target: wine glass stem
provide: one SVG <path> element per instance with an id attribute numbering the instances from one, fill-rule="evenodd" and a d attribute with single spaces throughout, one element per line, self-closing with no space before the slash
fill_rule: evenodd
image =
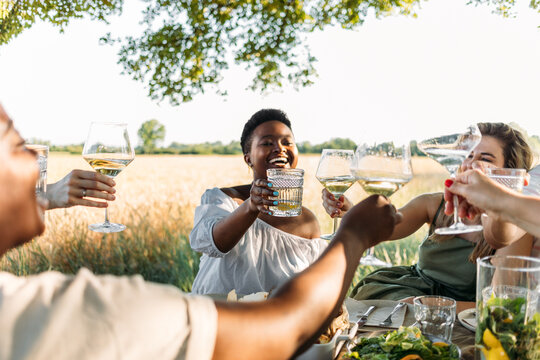
<path id="1" fill-rule="evenodd" d="M 333 232 L 331 233 L 335 234 L 338 228 L 339 224 L 339 219 L 340 219 L 339 217 L 335 217 L 333 220 Z"/>
<path id="2" fill-rule="evenodd" d="M 109 223 L 108 214 L 108 208 L 105 208 L 105 219 L 104 223 L 108 224 Z"/>
<path id="3" fill-rule="evenodd" d="M 453 195 L 452 200 L 453 198 L 454 211 L 453 215 L 454 219 L 453 223 L 454 225 L 462 223 L 461 219 L 458 215 L 458 210 L 459 202 L 458 197 L 457 195 Z M 452 179 L 455 179 L 456 177 L 456 172 L 454 171 L 450 174 Z"/>

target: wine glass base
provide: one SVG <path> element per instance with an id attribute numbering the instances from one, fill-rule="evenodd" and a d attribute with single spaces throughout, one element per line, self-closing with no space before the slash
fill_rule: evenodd
<path id="1" fill-rule="evenodd" d="M 331 233 L 333 234 L 325 234 L 320 236 L 321 239 L 328 240 L 332 240 L 334 238 L 335 234 L 336 233 Z"/>
<path id="2" fill-rule="evenodd" d="M 365 255 L 367 256 L 363 256 L 360 260 L 360 265 L 373 266 L 385 267 L 389 267 L 393 266 L 393 265 L 383 261 L 379 259 L 372 255 Z"/>
<path id="3" fill-rule="evenodd" d="M 449 227 L 441 228 L 437 228 L 435 231 L 436 234 L 441 235 L 451 235 L 467 233 L 482 231 L 484 226 L 480 225 L 467 225 L 460 223 L 456 223 L 458 224 L 454 224 Z"/>
<path id="4" fill-rule="evenodd" d="M 88 226 L 89 230 L 96 232 L 107 233 L 111 233 L 120 232 L 126 229 L 126 226 L 121 224 L 107 222 L 105 223 L 106 222 L 102 223 L 92 224 Z"/>

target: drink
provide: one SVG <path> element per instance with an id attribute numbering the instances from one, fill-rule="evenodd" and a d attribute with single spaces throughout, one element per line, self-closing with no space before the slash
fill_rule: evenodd
<path id="1" fill-rule="evenodd" d="M 368 194 L 380 194 L 389 197 L 398 190 L 410 181 L 410 177 L 403 174 L 395 174 L 394 178 L 391 173 L 384 174 L 379 171 L 365 171 L 357 169 L 352 169 L 358 182 Z"/>
<path id="2" fill-rule="evenodd" d="M 439 337 L 447 341 L 451 341 L 452 332 L 456 314 L 456 301 L 453 299 L 441 296 L 426 295 L 428 296 L 423 296 L 415 297 L 413 301 L 415 318 L 422 333 Z"/>
<path id="3" fill-rule="evenodd" d="M 302 197 L 303 191 L 302 187 L 290 188 L 280 188 L 276 187 L 275 190 L 279 192 L 279 196 L 273 197 L 269 197 L 269 199 L 278 200 L 278 206 L 269 206 L 269 210 L 273 213 L 274 216 L 283 217 L 296 216 L 301 214 L 302 208 Z"/>
<path id="4" fill-rule="evenodd" d="M 421 148 L 422 152 L 423 151 L 446 168 L 451 174 L 457 172 L 461 164 L 467 157 L 471 150 L 453 149 L 448 149 L 432 147 Z"/>
<path id="5" fill-rule="evenodd" d="M 325 177 L 318 177 L 318 179 L 325 188 L 337 198 L 344 194 L 354 183 L 356 179 L 352 176 L 344 175 L 345 176 Z"/>
<path id="6" fill-rule="evenodd" d="M 116 159 L 108 158 L 97 158 L 84 156 L 83 158 L 89 163 L 91 167 L 101 174 L 111 177 L 111 178 L 116 176 L 134 159 L 124 159 L 114 158 Z"/>
<path id="7" fill-rule="evenodd" d="M 45 198 L 46 187 L 47 183 L 47 167 L 48 153 L 49 149 L 47 145 L 43 145 L 25 144 L 26 148 L 34 151 L 37 155 L 37 162 L 39 170 L 39 175 L 38 179 L 36 183 L 36 194 L 38 197 Z"/>
<path id="8" fill-rule="evenodd" d="M 279 204 L 269 206 L 269 209 L 272 213 L 272 215 L 280 217 L 289 217 L 301 215 L 302 210 L 303 180 L 304 170 L 298 169 L 267 169 L 267 175 L 268 181 L 273 184 L 272 190 L 279 192 L 279 196 L 269 197 L 269 199 L 277 201 Z"/>

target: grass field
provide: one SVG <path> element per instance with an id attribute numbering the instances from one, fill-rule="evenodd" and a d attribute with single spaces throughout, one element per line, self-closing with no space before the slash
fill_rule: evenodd
<path id="1" fill-rule="evenodd" d="M 56 270 L 66 273 L 74 273 L 83 266 L 97 273 L 126 274 L 142 274 L 146 279 L 175 285 L 188 292 L 198 268 L 198 255 L 191 251 L 188 238 L 192 225 L 194 211 L 205 189 L 213 187 L 224 187 L 251 182 L 251 174 L 240 156 L 139 156 L 117 179 L 117 200 L 111 203 L 109 209 L 109 220 L 126 224 L 128 229 L 120 234 L 102 235 L 87 230 L 87 224 L 103 220 L 104 213 L 102 209 L 76 207 L 51 211 L 46 214 L 47 230 L 42 236 L 20 248 L 9 252 L 0 261 L 0 269 L 22 275 L 32 274 L 47 270 Z M 428 158 L 418 158 L 413 161 L 414 179 L 391 198 L 398 208 L 414 196 L 425 192 L 440 191 L 447 174 L 441 166 Z M 330 232 L 332 222 L 321 206 L 321 186 L 314 176 L 319 156 L 300 156 L 298 167 L 305 169 L 304 205 L 313 210 L 319 220 L 322 233 Z M 375 248 L 375 255 L 396 265 L 415 263 L 417 246 L 425 234 L 426 227 L 410 237 L 396 242 L 384 243 Z M 57 181 L 72 169 L 91 169 L 79 156 L 52 153 L 49 158 L 48 183 Z M 354 203 L 367 196 L 356 183 L 346 194 Z M 368 267 L 358 267 L 357 279 L 373 269 Z"/>

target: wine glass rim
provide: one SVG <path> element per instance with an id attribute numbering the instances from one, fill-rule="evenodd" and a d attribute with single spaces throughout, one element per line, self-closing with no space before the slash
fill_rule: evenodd
<path id="1" fill-rule="evenodd" d="M 540 269 L 540 259 L 526 256 L 508 255 L 491 255 L 476 259 L 479 266 L 495 269 L 495 268 L 507 270 L 518 271 L 522 272 L 537 271 Z M 530 267 L 520 266 L 498 265 L 494 265 L 489 261 L 494 259 L 507 260 L 520 260 L 528 263 L 534 265 Z"/>
<path id="2" fill-rule="evenodd" d="M 128 124 L 124 122 L 120 122 L 106 121 L 93 121 L 92 120 L 91 125 L 95 124 L 104 125 L 110 125 L 123 126 L 127 126 Z"/>

